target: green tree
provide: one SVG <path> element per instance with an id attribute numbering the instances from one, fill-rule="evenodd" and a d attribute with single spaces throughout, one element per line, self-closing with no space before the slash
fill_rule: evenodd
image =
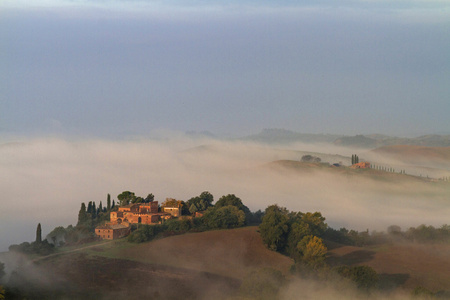
<path id="1" fill-rule="evenodd" d="M 308 213 L 303 214 L 301 220 L 306 223 L 309 227 L 312 235 L 319 236 L 319 237 L 323 235 L 326 230 L 328 226 L 325 222 L 325 217 L 322 216 L 320 212 L 316 212 L 312 213 L 310 212 L 306 212 Z"/>
<path id="2" fill-rule="evenodd" d="M 220 207 L 216 208 L 216 207 L 208 209 L 203 217 L 205 221 L 206 225 L 209 229 L 223 229 L 240 227 L 245 224 L 245 215 L 243 211 L 234 206 L 229 205 L 229 206 Z"/>
<path id="3" fill-rule="evenodd" d="M 378 275 L 374 269 L 368 266 L 357 266 L 353 267 L 345 266 L 341 266 L 337 268 L 337 273 L 344 277 L 348 278 L 356 283 L 357 287 L 366 291 L 376 287 L 378 284 L 379 279 Z"/>
<path id="4" fill-rule="evenodd" d="M 42 224 L 38 223 L 36 233 L 36 243 L 42 243 L 42 234 L 41 225 Z"/>
<path id="5" fill-rule="evenodd" d="M 86 210 L 86 206 L 84 202 L 82 204 L 81 202 L 81 207 L 78 214 L 78 219 L 77 226 L 79 226 L 83 224 L 85 224 L 88 219 L 87 211 Z"/>
<path id="6" fill-rule="evenodd" d="M 145 199 L 144 198 L 145 203 L 153 202 L 155 197 L 151 192 L 150 195 L 149 193 Z"/>
<path id="7" fill-rule="evenodd" d="M 117 196 L 117 197 L 120 202 L 120 206 L 124 206 L 134 202 L 132 201 L 134 201 L 136 197 L 134 192 L 126 191 L 123 192 Z"/>
<path id="8" fill-rule="evenodd" d="M 289 214 L 290 220 L 290 227 L 287 239 L 287 246 L 286 251 L 290 256 L 296 260 L 301 260 L 300 254 L 297 247 L 298 243 L 306 236 L 311 235 L 321 237 L 325 232 L 328 227 L 325 222 L 325 218 L 318 212 L 310 213 L 312 212 L 303 213 L 299 212 L 295 213 L 293 212 Z"/>
<path id="9" fill-rule="evenodd" d="M 215 207 L 219 207 L 230 206 L 228 205 L 234 206 L 240 210 L 244 212 L 246 219 L 246 224 L 248 223 L 252 216 L 250 211 L 248 207 L 243 204 L 242 200 L 233 194 L 229 194 L 225 196 L 223 196 L 218 200 L 214 206 Z"/>
<path id="10" fill-rule="evenodd" d="M 96 206 L 95 201 L 92 202 L 91 213 L 91 218 L 94 219 L 97 217 L 97 210 Z"/>
<path id="11" fill-rule="evenodd" d="M 107 195 L 107 211 L 110 211 L 111 209 L 111 197 L 109 193 Z"/>
<path id="12" fill-rule="evenodd" d="M 132 203 L 144 203 L 145 201 L 145 199 L 139 196 L 135 197 L 133 200 L 132 198 Z"/>
<path id="13" fill-rule="evenodd" d="M 187 207 L 189 208 L 189 212 L 192 214 L 198 211 L 205 211 L 208 207 L 212 206 L 213 199 L 213 195 L 206 191 L 202 192 L 199 196 L 195 197 L 192 198 L 187 201 Z"/>
<path id="14" fill-rule="evenodd" d="M 262 222 L 259 227 L 260 233 L 264 243 L 272 250 L 276 251 L 280 251 L 284 249 L 286 245 L 286 241 L 289 230 L 289 223 L 288 210 L 275 204 L 270 206 L 266 208 L 264 217 L 262 218 Z"/>
<path id="15" fill-rule="evenodd" d="M 325 258 L 327 253 L 327 249 L 323 242 L 321 238 L 311 235 L 306 236 L 298 243 L 297 248 L 300 253 L 302 257 L 302 261 L 307 265 L 315 269 L 322 267 L 325 263 Z"/>

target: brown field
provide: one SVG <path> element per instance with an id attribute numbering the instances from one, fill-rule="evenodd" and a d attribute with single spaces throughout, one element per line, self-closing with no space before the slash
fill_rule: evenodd
<path id="1" fill-rule="evenodd" d="M 263 244 L 256 227 L 247 227 L 236 229 L 192 233 L 164 238 L 141 244 L 130 244 L 123 240 L 91 245 L 57 255 L 52 255 L 29 264 L 18 273 L 13 281 L 33 299 L 155 299 L 221 299 L 236 295 L 243 278 L 251 271 L 266 267 L 278 269 L 288 276 L 290 266 L 294 263 L 291 259 L 278 253 L 268 250 Z"/>
<path id="2" fill-rule="evenodd" d="M 380 275 L 381 284 L 383 289 L 396 289 L 409 291 L 419 286 L 425 287 L 435 292 L 443 290 L 450 291 L 450 245 L 446 244 L 435 244 L 423 245 L 415 244 L 394 244 L 375 247 L 356 247 L 348 246 L 338 247 L 329 251 L 330 256 L 328 260 L 331 265 L 342 264 L 353 266 L 356 265 L 367 265 L 375 269 Z"/>
<path id="3" fill-rule="evenodd" d="M 257 230 L 257 227 L 245 227 L 243 228 L 228 230 L 219 230 L 196 233 L 185 234 L 157 240 L 150 243 L 146 243 L 116 251 L 118 257 L 149 263 L 157 263 L 175 267 L 181 267 L 198 271 L 210 272 L 218 275 L 242 279 L 245 275 L 254 270 L 266 267 L 271 267 L 280 270 L 283 274 L 288 275 L 288 271 L 294 260 L 280 254 L 269 250 L 265 247 Z"/>

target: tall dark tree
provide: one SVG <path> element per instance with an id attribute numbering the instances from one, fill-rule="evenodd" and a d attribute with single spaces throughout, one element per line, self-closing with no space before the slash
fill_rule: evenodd
<path id="1" fill-rule="evenodd" d="M 92 201 L 89 201 L 87 209 L 86 213 L 87 212 L 88 213 L 92 213 Z"/>
<path id="2" fill-rule="evenodd" d="M 109 193 L 107 195 L 107 205 L 106 209 L 109 211 L 111 208 L 111 197 Z"/>
<path id="3" fill-rule="evenodd" d="M 101 213 L 103 210 L 103 208 L 102 201 L 100 201 L 98 208 L 98 209 Z"/>
<path id="4" fill-rule="evenodd" d="M 36 243 L 42 243 L 42 234 L 41 225 L 40 222 L 37 226 L 36 235 Z"/>
<path id="5" fill-rule="evenodd" d="M 111 207 L 112 210 L 115 206 L 115 200 L 113 200 Z"/>
<path id="6" fill-rule="evenodd" d="M 145 203 L 153 202 L 155 197 L 151 192 L 150 194 L 148 194 L 146 198 L 144 200 Z"/>
<path id="7" fill-rule="evenodd" d="M 97 214 L 97 210 L 96 206 L 95 201 L 93 201 L 92 206 L 91 218 L 93 219 L 96 218 Z"/>
<path id="8" fill-rule="evenodd" d="M 79 211 L 78 217 L 78 221 L 77 226 L 82 224 L 86 222 L 88 218 L 87 214 L 86 207 L 85 203 L 83 202 Z"/>

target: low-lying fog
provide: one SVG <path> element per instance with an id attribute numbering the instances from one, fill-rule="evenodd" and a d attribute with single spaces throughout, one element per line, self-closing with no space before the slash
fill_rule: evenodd
<path id="1" fill-rule="evenodd" d="M 234 141 L 195 140 L 182 137 L 163 140 L 137 139 L 116 141 L 106 140 L 72 140 L 51 138 L 33 139 L 23 139 L 19 142 L 0 144 L 0 186 L 1 194 L 0 229 L 0 251 L 6 251 L 10 244 L 35 240 L 36 225 L 41 222 L 44 236 L 57 226 L 75 225 L 81 202 L 94 201 L 105 205 L 108 192 L 114 200 L 121 191 L 130 190 L 143 197 L 152 192 L 160 203 L 167 197 L 186 200 L 205 191 L 211 192 L 217 201 L 222 195 L 233 193 L 240 197 L 251 210 L 263 210 L 269 205 L 275 203 L 296 211 L 320 211 L 326 218 L 329 225 L 335 228 L 345 227 L 360 230 L 385 230 L 389 225 L 398 224 L 404 229 L 424 223 L 435 226 L 449 223 L 449 185 L 413 181 L 392 182 L 361 177 L 340 175 L 335 172 L 284 172 L 264 166 L 274 160 L 300 160 L 303 151 L 326 153 L 330 163 L 342 162 L 348 165 L 354 150 L 328 146 L 299 144 L 282 147 L 273 147 Z"/>

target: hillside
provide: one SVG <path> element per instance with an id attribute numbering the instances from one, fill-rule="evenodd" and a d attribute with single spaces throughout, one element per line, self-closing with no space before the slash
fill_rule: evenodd
<path id="1" fill-rule="evenodd" d="M 435 292 L 443 290 L 450 291 L 450 245 L 446 244 L 422 244 L 400 243 L 398 244 L 389 244 L 373 247 L 363 247 L 343 246 L 337 247 L 329 252 L 328 262 L 332 265 L 336 265 L 343 264 L 351 266 L 360 265 L 367 265 L 375 269 L 380 275 L 381 284 L 384 289 L 393 290 L 397 288 L 401 290 L 405 290 L 409 291 L 419 286 L 423 286 Z"/>
<path id="2" fill-rule="evenodd" d="M 393 172 L 388 172 L 372 169 L 353 169 L 346 167 L 337 167 L 323 163 L 307 163 L 298 161 L 286 160 L 279 160 L 266 164 L 261 168 L 272 170 L 281 173 L 308 174 L 308 173 L 325 174 L 333 176 L 345 175 L 346 176 L 354 176 L 363 179 L 369 179 L 386 182 L 395 183 L 412 183 L 419 182 L 423 183 L 430 182 L 430 179 L 422 177 L 406 175 Z"/>
<path id="3" fill-rule="evenodd" d="M 95 243 L 64 253 L 37 260 L 34 264 L 24 264 L 12 278 L 17 287 L 33 295 L 32 299 L 48 298 L 57 299 L 106 299 L 110 298 L 135 299 L 149 298 L 154 299 L 229 299 L 237 293 L 244 278 L 252 271 L 267 267 L 280 270 L 289 279 L 293 279 L 295 284 L 286 288 L 292 288 L 303 279 L 296 279 L 288 272 L 293 263 L 291 259 L 276 252 L 268 250 L 263 244 L 256 227 L 246 227 L 237 229 L 192 233 L 164 238 L 141 244 L 131 244 L 123 240 Z M 339 265 L 368 265 L 375 269 L 380 276 L 382 293 L 391 292 L 410 293 L 416 286 L 423 286 L 435 292 L 450 290 L 450 244 L 430 244 L 392 243 L 363 247 L 345 246 L 334 243 L 327 243 L 329 248 L 327 261 L 331 267 Z M 336 296 L 343 291 L 333 290 Z"/>
<path id="4" fill-rule="evenodd" d="M 36 261 L 35 265 L 29 263 L 13 280 L 20 288 L 40 297 L 51 295 L 53 299 L 58 295 L 65 299 L 89 299 L 110 298 L 139 299 L 151 297 L 153 299 L 219 299 L 235 294 L 239 288 L 242 280 L 249 272 L 265 267 L 269 267 L 280 270 L 284 275 L 289 275 L 289 269 L 293 262 L 290 258 L 269 250 L 263 244 L 256 227 L 246 227 L 237 229 L 192 233 L 159 239 L 148 243 L 134 244 L 121 240 L 85 246 L 78 250 Z"/>
<path id="5" fill-rule="evenodd" d="M 290 258 L 281 255 L 275 252 L 268 250 L 263 244 L 256 227 L 245 227 L 231 230 L 218 230 L 174 236 L 122 249 L 116 248 L 109 251 L 109 255 L 116 257 L 133 260 L 146 263 L 154 263 L 204 272 L 209 272 L 223 276 L 241 279 L 248 273 L 253 270 L 266 267 L 274 267 L 286 275 L 288 275 L 288 271 L 293 262 Z"/>

